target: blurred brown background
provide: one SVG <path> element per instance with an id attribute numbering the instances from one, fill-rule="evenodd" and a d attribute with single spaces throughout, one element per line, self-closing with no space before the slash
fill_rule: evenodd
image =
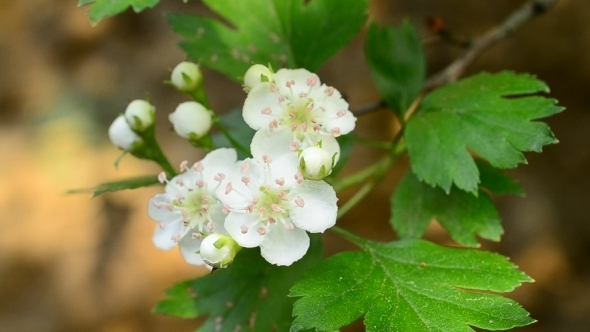
<path id="1" fill-rule="evenodd" d="M 198 1 L 169 0 L 141 14 L 127 13 L 92 27 L 85 16 L 86 8 L 77 8 L 74 0 L 0 1 L 0 274 L 0 331 L 192 331 L 198 323 L 153 315 L 148 312 L 171 284 L 207 272 L 185 264 L 176 250 L 164 253 L 152 247 L 151 236 L 154 226 L 145 213 L 146 202 L 159 188 L 105 195 L 91 200 L 87 195 L 65 196 L 66 189 L 92 186 L 102 181 L 158 172 L 155 166 L 126 157 L 116 170 L 112 164 L 120 153 L 107 142 L 106 128 L 131 100 L 149 95 L 156 106 L 160 123 L 159 137 L 174 165 L 185 159 L 194 161 L 200 156 L 168 129 L 167 116 L 184 97 L 163 83 L 172 67 L 185 57 L 175 45 L 179 40 L 164 23 L 162 13 L 176 11 L 209 14 Z M 590 0 L 561 0 L 553 10 L 530 23 L 479 57 L 467 72 L 509 70 L 533 73 L 547 82 L 566 111 L 548 120 L 561 144 L 546 147 L 544 154 L 527 154 L 529 164 L 510 172 L 525 187 L 527 198 L 505 197 L 497 199 L 507 232 L 500 244 L 486 242 L 483 247 L 506 254 L 537 281 L 510 293 L 540 322 L 518 331 L 590 331 L 590 174 L 590 92 Z M 477 36 L 499 22 L 524 1 L 503 0 L 401 1 L 373 0 L 370 14 L 380 23 L 399 24 L 406 15 L 428 36 L 424 23 L 427 15 L 443 16 L 449 28 L 464 36 Z M 362 53 L 363 33 L 319 71 L 323 80 L 344 92 L 354 108 L 378 100 Z M 395 238 L 388 225 L 388 196 L 408 165 L 403 160 L 369 199 L 343 221 L 343 225 L 377 241 Z M 208 70 L 205 78 L 213 106 L 222 113 L 240 104 L 245 96 L 238 85 Z M 391 138 L 396 124 L 387 110 L 361 117 L 358 134 L 374 138 Z M 434 42 L 427 47 L 430 72 L 437 71 L 462 52 L 457 47 Z M 371 149 L 357 148 L 348 172 L 379 158 Z M 332 234 L 326 234 L 328 253 L 352 247 Z M 431 239 L 452 245 L 445 233 L 433 224 L 427 235 Z M 357 324 L 347 331 L 362 331 L 362 325 Z"/>

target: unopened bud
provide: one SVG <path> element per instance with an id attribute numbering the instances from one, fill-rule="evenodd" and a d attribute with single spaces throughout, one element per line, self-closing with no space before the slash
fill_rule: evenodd
<path id="1" fill-rule="evenodd" d="M 231 263 L 237 253 L 242 248 L 230 236 L 221 234 L 212 234 L 205 237 L 202 242 L 200 248 L 200 253 L 201 257 L 205 263 L 215 268 L 221 268 L 225 267 Z"/>
<path id="2" fill-rule="evenodd" d="M 212 125 L 212 117 L 209 111 L 204 106 L 197 102 L 189 101 L 180 104 L 173 113 L 169 114 L 169 119 L 173 126 L 176 133 L 180 136 L 187 139 L 197 139 L 203 137 L 210 129 Z"/>
<path id="3" fill-rule="evenodd" d="M 305 149 L 299 154 L 299 170 L 305 178 L 313 180 L 321 180 L 331 173 L 334 163 L 334 159 L 328 151 L 318 146 L 313 146 Z"/>
<path id="4" fill-rule="evenodd" d="M 262 82 L 268 82 L 272 81 L 273 74 L 271 70 L 267 67 L 263 65 L 259 64 L 255 64 L 250 67 L 245 74 L 244 79 L 244 89 L 246 92 L 250 91 L 253 87 Z"/>
<path id="5" fill-rule="evenodd" d="M 124 115 L 119 115 L 113 122 L 109 128 L 108 133 L 110 139 L 113 145 L 117 146 L 117 147 L 126 151 L 131 151 L 135 145 L 142 143 L 142 139 L 132 130 Z"/>
<path id="6" fill-rule="evenodd" d="M 131 128 L 135 131 L 140 133 L 144 131 L 153 125 L 155 121 L 155 107 L 147 101 L 138 99 L 131 102 L 127 107 L 124 114 L 126 120 Z"/>
<path id="7" fill-rule="evenodd" d="M 201 71 L 198 65 L 194 63 L 185 61 L 178 64 L 173 70 L 171 76 L 171 82 L 174 87 L 178 90 L 182 92 L 192 92 L 199 89 L 202 85 L 203 80 L 203 76 Z"/>

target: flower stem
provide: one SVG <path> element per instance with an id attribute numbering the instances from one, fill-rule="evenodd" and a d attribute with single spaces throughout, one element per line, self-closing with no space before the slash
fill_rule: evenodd
<path id="1" fill-rule="evenodd" d="M 335 191 L 340 192 L 361 183 L 378 174 L 384 173 L 391 165 L 395 159 L 393 155 L 388 155 L 378 162 L 363 169 L 340 180 L 336 181 L 333 185 Z"/>
<path id="2" fill-rule="evenodd" d="M 356 235 L 344 229 L 337 226 L 333 226 L 330 230 L 335 233 L 339 235 L 343 238 L 346 239 L 360 247 L 364 247 L 368 240 L 367 240 Z"/>
<path id="3" fill-rule="evenodd" d="M 343 206 L 339 208 L 337 215 L 337 219 L 339 219 L 347 213 L 371 192 L 379 182 L 375 180 L 367 183 L 348 200 Z"/>
<path id="4" fill-rule="evenodd" d="M 215 115 L 213 118 L 213 120 L 216 125 L 222 133 L 230 142 L 236 149 L 242 152 L 247 156 L 251 156 L 251 154 L 250 150 L 237 141 L 229 132 L 229 131 L 221 121 L 219 117 Z"/>

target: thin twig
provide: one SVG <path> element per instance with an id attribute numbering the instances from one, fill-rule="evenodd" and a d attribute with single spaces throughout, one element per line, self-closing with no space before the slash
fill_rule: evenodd
<path id="1" fill-rule="evenodd" d="M 462 56 L 457 59 L 442 71 L 434 75 L 427 80 L 425 84 L 425 89 L 429 90 L 441 85 L 456 81 L 470 63 L 483 51 L 502 39 L 508 36 L 526 22 L 550 9 L 558 0 L 531 0 L 511 14 L 506 20 L 483 35 L 473 40 L 470 48 L 465 51 Z"/>
<path id="2" fill-rule="evenodd" d="M 384 100 L 380 100 L 380 101 L 370 104 L 358 107 L 359 108 L 351 109 L 351 111 L 355 116 L 359 116 L 371 113 L 377 111 L 378 111 L 383 108 L 387 107 L 387 105 Z"/>

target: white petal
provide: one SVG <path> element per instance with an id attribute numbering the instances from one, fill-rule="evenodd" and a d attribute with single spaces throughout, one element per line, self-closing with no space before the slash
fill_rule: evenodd
<path id="1" fill-rule="evenodd" d="M 252 154 L 255 159 L 262 160 L 262 156 L 267 155 L 273 159 L 277 159 L 284 154 L 295 153 L 289 149 L 290 144 L 293 143 L 293 135 L 290 129 L 284 128 L 279 128 L 271 132 L 268 129 L 264 128 L 257 131 L 254 136 L 251 143 L 251 150 Z"/>
<path id="2" fill-rule="evenodd" d="M 235 163 L 233 168 L 229 170 L 226 179 L 221 186 L 217 189 L 216 194 L 218 198 L 223 204 L 228 205 L 233 208 L 237 208 L 242 209 L 252 202 L 254 195 L 258 194 L 258 189 L 264 182 L 264 167 L 256 160 L 248 158 L 242 161 Z M 245 177 L 250 180 L 250 184 L 247 187 L 241 179 Z M 232 190 L 228 192 L 228 185 L 231 184 Z M 246 173 L 241 170 L 247 168 L 247 169 Z M 245 163 L 250 166 L 246 167 Z"/>
<path id="3" fill-rule="evenodd" d="M 167 223 L 171 221 L 181 217 L 180 212 L 175 209 L 171 211 L 166 208 L 166 204 L 170 204 L 172 202 L 172 198 L 170 195 L 163 193 L 154 195 L 149 201 L 148 204 L 147 212 L 150 218 L 158 222 L 162 222 Z"/>
<path id="4" fill-rule="evenodd" d="M 188 264 L 195 265 L 203 265 L 204 263 L 201 257 L 197 252 L 200 248 L 200 245 L 202 241 L 202 237 L 197 239 L 192 237 L 192 229 L 182 238 L 179 244 L 180 252 L 182 256 Z"/>
<path id="5" fill-rule="evenodd" d="M 337 117 L 326 123 L 326 129 L 330 132 L 333 128 L 337 128 L 340 130 L 340 134 L 345 135 L 349 133 L 354 130 L 356 122 L 356 118 L 351 111 L 346 110 L 345 116 Z"/>
<path id="6" fill-rule="evenodd" d="M 265 239 L 266 235 L 261 235 L 258 233 L 256 228 L 259 224 L 259 218 L 250 214 L 235 212 L 230 212 L 226 218 L 225 223 L 225 228 L 229 234 L 240 246 L 250 248 L 259 246 L 261 242 Z M 247 227 L 247 233 L 242 233 L 242 226 Z"/>
<path id="7" fill-rule="evenodd" d="M 285 154 L 269 163 L 268 165 L 270 172 L 270 179 L 267 180 L 272 184 L 275 184 L 275 179 L 281 179 L 285 181 L 283 188 L 288 189 L 296 185 L 297 184 L 295 176 L 299 171 L 297 167 L 298 165 L 298 158 L 296 153 L 288 153 L 290 154 Z"/>
<path id="8" fill-rule="evenodd" d="M 280 69 L 274 76 L 275 81 L 280 90 L 279 91 L 282 95 L 291 96 L 291 90 L 293 96 L 297 96 L 301 93 L 308 93 L 311 87 L 307 85 L 307 80 L 312 77 L 316 77 L 317 81 L 315 85 L 312 89 L 313 90 L 319 89 L 321 87 L 321 83 L 318 76 L 316 74 L 312 73 L 305 69 Z M 295 83 L 290 89 L 286 86 L 286 82 L 294 81 Z"/>
<path id="9" fill-rule="evenodd" d="M 162 223 L 156 226 L 153 237 L 153 242 L 156 247 L 163 250 L 169 250 L 176 246 L 177 242 L 172 239 L 177 236 L 179 241 L 184 234 L 182 234 L 183 230 L 182 220 L 183 219 L 179 218 L 175 221 L 166 224 Z"/>
<path id="10" fill-rule="evenodd" d="M 309 248 L 310 242 L 309 237 L 305 231 L 297 228 L 290 231 L 287 231 L 281 224 L 277 224 L 270 228 L 265 240 L 260 244 L 261 254 L 269 263 L 277 265 L 290 265 L 304 256 Z"/>
<path id="11" fill-rule="evenodd" d="M 257 84 L 249 93 L 244 103 L 243 111 L 243 117 L 246 123 L 253 129 L 258 130 L 264 128 L 268 128 L 269 123 L 273 120 L 278 118 L 283 112 L 283 109 L 279 102 L 279 94 L 270 91 L 270 83 L 262 82 L 264 83 Z M 270 108 L 270 114 L 268 115 L 262 112 L 265 108 Z"/>
<path id="12" fill-rule="evenodd" d="M 335 225 L 338 208 L 336 204 L 337 200 L 336 194 L 333 188 L 328 184 L 323 181 L 314 181 L 304 180 L 300 185 L 293 188 L 290 192 L 289 197 L 293 200 L 298 197 L 302 199 L 304 204 L 302 208 L 293 202 L 289 212 L 290 219 L 297 227 L 313 233 L 318 233 L 323 232 L 327 229 Z"/>
<path id="13" fill-rule="evenodd" d="M 203 171 L 204 181 L 208 182 L 216 180 L 212 179 L 219 173 L 225 174 L 233 167 L 237 160 L 237 154 L 235 150 L 230 148 L 219 148 L 207 154 L 201 161 L 204 167 Z"/>

